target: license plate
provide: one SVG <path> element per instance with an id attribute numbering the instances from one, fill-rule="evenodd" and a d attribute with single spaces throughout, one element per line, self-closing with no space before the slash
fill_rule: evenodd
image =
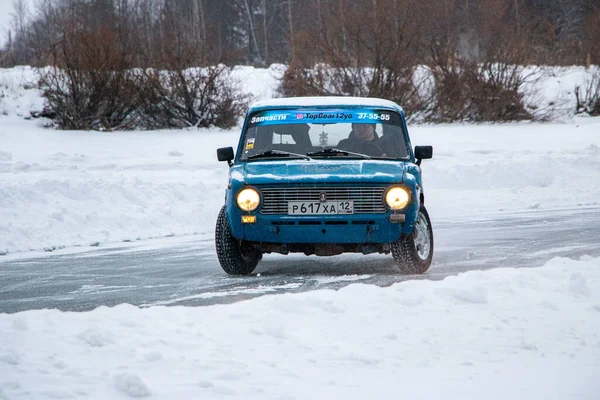
<path id="1" fill-rule="evenodd" d="M 353 200 L 345 200 L 341 201 L 310 202 L 294 201 L 288 202 L 288 215 L 326 215 L 349 214 L 353 214 Z"/>

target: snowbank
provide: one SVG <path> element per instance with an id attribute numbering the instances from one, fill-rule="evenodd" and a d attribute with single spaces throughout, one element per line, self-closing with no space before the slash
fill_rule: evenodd
<path id="1" fill-rule="evenodd" d="M 220 146 L 234 145 L 236 133 L 216 131 L 207 132 L 185 131 L 126 132 L 111 133 L 22 130 L 18 133 L 4 131 L 0 127 L 0 140 L 4 144 L 0 157 L 0 249 L 14 251 L 91 244 L 95 242 L 128 240 L 177 234 L 189 234 L 211 228 L 218 209 L 215 204 L 222 201 L 227 180 L 227 165 L 217 162 L 215 149 Z"/>
<path id="2" fill-rule="evenodd" d="M 192 308 L 177 307 L 140 309 L 127 305 L 110 308 L 102 307 L 87 313 L 67 313 L 54 310 L 29 311 L 10 315 L 0 313 L 0 398 L 78 398 L 99 399 L 151 396 L 160 399 L 221 398 L 265 399 L 272 398 L 399 398 L 572 399 L 592 399 L 600 396 L 597 380 L 600 365 L 600 259 L 584 258 L 578 261 L 556 258 L 539 268 L 508 268 L 469 272 L 440 281 L 408 281 L 384 288 L 356 283 L 337 291 L 323 290 L 297 294 L 275 295 L 229 305 Z"/>
<path id="3" fill-rule="evenodd" d="M 600 118 L 577 118 L 575 123 L 561 124 L 526 124 L 414 126 L 410 129 L 412 144 L 434 144 L 434 159 L 423 161 L 424 183 L 431 215 L 452 217 L 491 212 L 513 212 L 519 210 L 587 207 L 600 205 Z"/>
<path id="4" fill-rule="evenodd" d="M 5 125 L 7 117 L 12 117 L 29 118 L 32 111 L 41 111 L 43 108 L 44 100 L 41 92 L 37 87 L 38 78 L 34 69 L 28 66 L 22 66 L 6 69 L 0 67 L 0 126 Z"/>
<path id="5" fill-rule="evenodd" d="M 223 203 L 228 167 L 216 159 L 216 148 L 237 145 L 238 131 L 202 130 L 135 132 L 70 132 L 41 129 L 7 117 L 0 131 L 0 253 L 46 249 L 166 236 L 212 231 L 217 214 Z M 482 213 L 503 212 L 508 213 L 529 209 L 575 208 L 598 205 L 600 201 L 600 118 L 586 118 L 577 123 L 563 124 L 454 125 L 410 127 L 413 144 L 430 144 L 434 146 L 434 158 L 423 163 L 426 202 L 433 220 L 473 217 Z"/>

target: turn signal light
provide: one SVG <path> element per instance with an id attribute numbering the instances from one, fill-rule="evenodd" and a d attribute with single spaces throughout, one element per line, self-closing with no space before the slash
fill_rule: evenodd
<path id="1" fill-rule="evenodd" d="M 256 221 L 256 216 L 254 215 L 243 215 L 242 218 L 242 223 L 255 223 Z"/>

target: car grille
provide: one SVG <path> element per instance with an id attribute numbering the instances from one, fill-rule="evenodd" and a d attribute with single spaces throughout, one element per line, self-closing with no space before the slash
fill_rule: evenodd
<path id="1" fill-rule="evenodd" d="M 354 200 L 354 214 L 384 213 L 387 211 L 385 206 L 383 197 L 387 186 L 360 186 L 356 187 L 334 186 L 301 186 L 291 187 L 287 186 L 281 187 L 271 186 L 269 187 L 259 187 L 263 197 L 263 203 L 260 213 L 267 215 L 288 215 L 288 201 L 306 201 L 319 202 L 321 193 L 325 193 L 326 201 L 345 200 Z"/>

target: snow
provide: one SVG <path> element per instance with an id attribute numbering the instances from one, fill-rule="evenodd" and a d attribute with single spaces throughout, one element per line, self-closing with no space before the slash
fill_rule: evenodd
<path id="1" fill-rule="evenodd" d="M 555 258 L 537 268 L 499 268 L 486 271 L 472 271 L 438 281 L 410 280 L 385 288 L 359 282 L 369 276 L 335 277 L 353 283 L 339 290 L 318 290 L 294 294 L 274 294 L 232 304 L 190 308 L 164 305 L 138 308 L 127 304 L 80 313 L 40 310 L 0 315 L 0 399 L 105 398 L 212 399 L 375 398 L 600 399 L 600 259 L 586 256 L 579 259 Z M 227 183 L 228 164 L 217 162 L 215 149 L 238 144 L 239 129 L 224 131 L 216 129 L 138 132 L 67 132 L 42 128 L 48 121 L 25 118 L 43 106 L 39 92 L 30 86 L 35 74 L 28 66 L 0 71 L 0 263 L 42 250 L 69 254 L 82 247 L 97 246 L 160 237 L 211 236 Z M 570 117 L 559 123 L 409 126 L 413 145 L 434 145 L 434 159 L 423 161 L 425 200 L 433 223 L 485 219 L 488 215 L 516 216 L 529 209 L 557 212 L 599 207 L 600 192 L 600 118 Z M 275 96 L 280 65 L 265 69 L 238 66 L 233 73 L 257 100 Z M 546 86 L 545 91 L 554 93 L 572 85 L 580 71 L 573 70 L 562 86 Z M 252 285 L 254 293 L 273 293 L 278 287 Z M 108 286 L 92 285 L 80 289 L 91 292 L 110 290 Z M 200 294 L 207 297 L 224 295 L 218 291 Z"/>
<path id="2" fill-rule="evenodd" d="M 580 86 L 582 90 L 587 86 L 587 82 L 591 79 L 592 74 L 596 73 L 600 70 L 600 66 L 594 66 L 592 65 L 589 70 L 582 66 L 573 66 L 566 68 L 545 68 L 550 76 L 542 80 L 542 83 L 537 90 L 532 90 L 531 95 L 526 96 L 526 101 L 537 105 L 551 118 L 562 120 L 568 120 L 572 115 L 575 108 L 575 87 Z"/>
<path id="3" fill-rule="evenodd" d="M 227 166 L 216 162 L 215 146 L 233 144 L 233 133 L 216 131 L 199 133 L 195 131 L 164 132 L 121 132 L 115 133 L 65 132 L 35 129 L 29 130 L 7 124 L 0 127 L 0 139 L 3 143 L 4 153 L 10 153 L 10 159 L 0 162 L 2 181 L 0 191 L 0 249 L 15 251 L 57 246 L 90 245 L 97 242 L 128 240 L 177 234 L 190 234 L 210 227 L 215 204 L 223 199 L 214 193 L 224 193 L 224 184 L 227 180 Z"/>
<path id="4" fill-rule="evenodd" d="M 278 82 L 283 76 L 286 67 L 281 64 L 273 64 L 268 68 L 258 68 L 247 66 L 237 66 L 232 69 L 231 76 L 239 82 L 242 89 L 251 95 L 254 100 L 263 99 L 269 99 L 278 96 Z"/>
<path id="5" fill-rule="evenodd" d="M 43 99 L 39 90 L 36 89 L 37 81 L 35 70 L 28 66 L 21 66 L 8 69 L 0 68 L 0 126 L 5 125 L 7 117 L 11 117 L 16 121 L 23 123 L 22 118 L 30 115 L 31 111 L 40 111 L 43 107 Z M 22 117 L 17 120 L 13 117 Z"/>
<path id="6" fill-rule="evenodd" d="M 599 205 L 600 195 L 600 118 L 576 118 L 575 122 L 559 124 L 530 124 L 419 126 L 410 129 L 413 145 L 430 144 L 434 145 L 434 158 L 423 162 L 425 193 L 429 196 L 428 203 L 431 215 L 461 215 L 503 211 L 508 212 L 529 209 L 573 208 Z M 450 203 L 443 199 L 454 199 Z"/>
<path id="7" fill-rule="evenodd" d="M 141 397 L 178 399 L 205 398 L 279 399 L 284 398 L 463 398 L 594 399 L 600 395 L 597 379 L 600 367 L 600 260 L 588 257 L 578 260 L 556 258 L 541 267 L 468 272 L 439 281 L 408 281 L 385 288 L 357 283 L 338 290 L 320 290 L 296 294 L 272 295 L 228 305 L 191 308 L 181 307 L 138 308 L 126 305 L 80 313 L 45 310 L 0 315 L 0 398 L 82 398 L 95 399 Z"/>

